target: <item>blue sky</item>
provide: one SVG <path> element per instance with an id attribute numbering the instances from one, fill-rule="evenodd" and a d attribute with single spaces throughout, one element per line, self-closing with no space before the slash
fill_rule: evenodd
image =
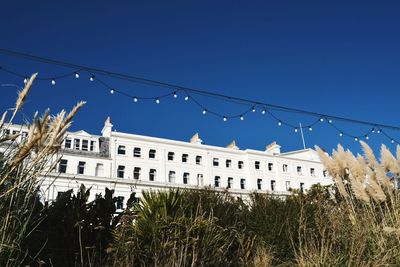
<path id="1" fill-rule="evenodd" d="M 83 65 L 91 66 L 259 101 L 385 124 L 400 125 L 398 116 L 400 75 L 400 1 L 130 1 L 2 1 L 0 5 L 0 47 L 44 56 Z M 240 148 L 264 149 L 265 145 L 275 140 L 282 145 L 284 151 L 302 148 L 300 135 L 285 127 L 278 127 L 274 120 L 257 112 L 248 115 L 244 121 L 239 120 L 224 122 L 219 118 L 202 115 L 200 109 L 191 102 L 185 103 L 181 97 L 162 100 L 160 105 L 144 101 L 134 104 L 132 100 L 116 95 L 111 95 L 97 83 L 90 83 L 86 74 L 77 79 L 72 77 L 57 81 L 56 87 L 42 80 L 35 84 L 23 110 L 24 116 L 31 117 L 36 110 L 42 111 L 49 107 L 54 113 L 63 108 L 69 109 L 79 100 L 86 100 L 87 104 L 74 120 L 73 130 L 83 129 L 98 135 L 106 117 L 110 116 L 115 128 L 121 131 L 186 141 L 197 131 L 206 144 L 225 146 L 234 138 Z M 329 151 L 340 143 L 354 151 L 359 151 L 359 145 L 350 138 L 339 137 L 337 132 L 325 123 L 316 125 L 312 132 L 304 131 L 308 148 L 318 144 Z M 21 73 L 39 72 L 40 77 L 49 77 L 71 71 L 67 69 L 0 55 L 0 65 Z M 110 84 L 133 95 L 154 96 L 164 93 L 166 88 L 156 88 L 104 78 Z M 203 98 L 202 103 L 211 109 L 228 114 L 239 114 L 243 107 Z M 16 97 L 16 88 L 1 86 L 0 106 L 3 110 L 13 105 Z M 371 127 L 334 122 L 339 127 L 352 134 L 357 135 L 368 131 Z M 375 150 L 384 142 L 393 150 L 395 146 L 382 135 L 374 134 L 368 141 Z M 294 124 L 314 122 L 315 118 L 290 114 L 279 115 Z M 0 84 L 15 84 L 22 86 L 21 79 L 0 71 Z M 400 132 L 386 131 L 392 136 L 400 141 Z"/>

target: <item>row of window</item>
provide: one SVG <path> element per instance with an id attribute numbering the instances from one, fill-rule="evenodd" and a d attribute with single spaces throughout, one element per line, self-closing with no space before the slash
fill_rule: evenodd
<path id="1" fill-rule="evenodd" d="M 72 149 L 86 151 L 93 151 L 95 150 L 96 142 L 97 141 L 91 140 L 75 138 L 74 139 L 68 138 L 66 138 L 65 140 L 64 147 L 67 149 Z"/>
<path id="2" fill-rule="evenodd" d="M 59 164 L 58 171 L 60 173 L 66 173 L 68 162 L 69 161 L 65 159 L 61 159 Z M 100 176 L 100 177 L 104 176 L 104 165 L 101 163 L 97 163 L 96 165 L 95 172 L 95 176 Z M 77 172 L 75 173 L 83 175 L 85 174 L 86 166 L 86 162 L 82 161 L 79 161 L 77 167 Z"/>
<path id="3" fill-rule="evenodd" d="M 126 147 L 123 145 L 119 145 L 117 151 L 118 155 L 126 155 Z M 133 157 L 141 157 L 141 148 L 135 147 L 133 151 Z M 150 149 L 148 156 L 151 160 L 156 158 L 156 149 Z M 175 161 L 175 152 L 168 152 L 167 157 L 167 161 Z M 189 154 L 183 153 L 181 159 L 181 163 L 185 163 L 189 162 Z M 232 159 L 225 159 L 225 168 L 233 168 Z M 202 156 L 197 155 L 195 158 L 196 165 L 202 165 Z M 216 167 L 220 166 L 220 158 L 213 158 L 213 166 Z M 261 169 L 261 161 L 254 161 L 254 168 L 257 170 Z M 237 161 L 237 169 L 244 169 L 244 161 Z M 282 164 L 282 172 L 289 172 L 288 164 Z M 273 163 L 267 163 L 267 167 L 268 171 L 273 171 L 274 165 Z M 297 175 L 304 175 L 301 166 L 297 166 Z M 315 168 L 310 168 L 310 175 L 316 177 Z M 324 176 L 326 175 L 324 172 Z"/>

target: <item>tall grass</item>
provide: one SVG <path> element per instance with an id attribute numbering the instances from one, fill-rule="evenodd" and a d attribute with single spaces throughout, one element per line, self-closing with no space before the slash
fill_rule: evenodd
<path id="1" fill-rule="evenodd" d="M 19 94 L 14 108 L 10 118 L 6 111 L 3 115 L 0 122 L 0 131 L 2 134 L 0 138 L 0 256 L 0 266 L 15 266 L 19 264 L 27 254 L 21 246 L 22 241 L 29 235 L 28 229 L 34 228 L 40 221 L 31 220 L 32 214 L 39 200 L 38 188 L 46 174 L 48 172 L 54 168 L 58 161 L 57 154 L 61 146 L 62 141 L 67 130 L 71 126 L 71 121 L 76 112 L 83 106 L 84 102 L 78 103 L 69 114 L 63 111 L 52 117 L 47 110 L 40 118 L 37 112 L 31 123 L 27 123 L 28 131 L 26 138 L 21 138 L 19 133 L 17 134 L 7 133 L 11 126 L 17 114 L 21 109 L 28 94 L 37 75 L 33 74 L 23 89 Z"/>

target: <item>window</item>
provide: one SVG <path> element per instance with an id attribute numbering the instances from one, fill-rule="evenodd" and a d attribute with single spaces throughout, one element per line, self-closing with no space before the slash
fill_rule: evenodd
<path id="1" fill-rule="evenodd" d="M 85 162 L 81 161 L 79 161 L 77 171 L 78 174 L 84 174 L 85 166 Z"/>
<path id="2" fill-rule="evenodd" d="M 219 159 L 217 158 L 213 158 L 213 166 L 219 166 Z"/>
<path id="3" fill-rule="evenodd" d="M 298 175 L 302 175 L 302 167 L 301 166 L 297 166 L 297 173 Z"/>
<path id="4" fill-rule="evenodd" d="M 65 148 L 70 149 L 71 149 L 72 145 L 72 140 L 69 138 L 68 137 L 65 141 Z"/>
<path id="5" fill-rule="evenodd" d="M 156 177 L 156 169 L 150 169 L 149 174 L 149 179 L 150 181 L 154 181 Z"/>
<path id="6" fill-rule="evenodd" d="M 255 169 L 260 169 L 260 162 L 259 161 L 255 161 Z"/>
<path id="7" fill-rule="evenodd" d="M 68 160 L 64 159 L 61 159 L 59 165 L 59 173 L 66 173 L 67 166 Z"/>
<path id="8" fill-rule="evenodd" d="M 201 165 L 202 163 L 202 156 L 196 156 L 196 163 L 197 165 Z"/>
<path id="9" fill-rule="evenodd" d="M 80 139 L 74 139 L 74 148 L 77 150 L 81 149 L 80 148 Z"/>
<path id="10" fill-rule="evenodd" d="M 12 133 L 14 135 L 18 134 L 20 132 L 16 130 L 13 130 Z"/>
<path id="11" fill-rule="evenodd" d="M 84 151 L 88 151 L 88 140 L 82 140 L 82 150 Z"/>
<path id="12" fill-rule="evenodd" d="M 233 187 L 233 177 L 228 177 L 227 186 L 228 190 L 229 189 Z"/>
<path id="13" fill-rule="evenodd" d="M 120 196 L 117 197 L 116 205 L 116 209 L 123 209 L 123 205 L 124 197 Z"/>
<path id="14" fill-rule="evenodd" d="M 21 136 L 22 140 L 25 140 L 28 136 L 28 132 L 22 132 Z M 71 143 L 70 144 L 71 146 Z"/>
<path id="15" fill-rule="evenodd" d="M 197 177 L 197 186 L 203 186 L 203 174 L 198 174 Z"/>
<path id="16" fill-rule="evenodd" d="M 268 171 L 273 171 L 273 163 L 268 163 Z"/>
<path id="17" fill-rule="evenodd" d="M 283 169 L 282 167 L 283 171 L 284 172 L 288 172 L 288 165 L 287 164 L 283 164 Z"/>
<path id="18" fill-rule="evenodd" d="M 323 170 L 323 177 L 327 177 L 327 171 L 325 170 Z"/>
<path id="19" fill-rule="evenodd" d="M 262 179 L 257 179 L 257 188 L 258 190 L 262 190 Z"/>
<path id="20" fill-rule="evenodd" d="M 141 157 L 141 148 L 135 147 L 134 150 L 134 154 L 133 152 L 134 156 L 135 157 Z"/>
<path id="21" fill-rule="evenodd" d="M 174 152 L 168 152 L 168 159 L 169 161 L 173 161 L 174 159 Z"/>
<path id="22" fill-rule="evenodd" d="M 135 167 L 134 169 L 133 178 L 137 180 L 138 180 L 140 179 L 141 169 L 140 167 Z"/>
<path id="23" fill-rule="evenodd" d="M 300 183 L 300 192 L 303 193 L 304 191 L 304 183 Z"/>
<path id="24" fill-rule="evenodd" d="M 117 171 L 117 177 L 120 178 L 124 178 L 124 174 L 125 166 L 119 165 Z"/>
<path id="25" fill-rule="evenodd" d="M 315 177 L 315 169 L 314 168 L 310 168 L 310 172 L 311 176 Z"/>
<path id="26" fill-rule="evenodd" d="M 104 176 L 104 165 L 100 163 L 98 163 L 96 164 L 95 175 L 98 176 Z"/>
<path id="27" fill-rule="evenodd" d="M 117 154 L 120 155 L 125 155 L 126 153 L 126 147 L 123 145 L 119 145 L 118 147 Z"/>
<path id="28" fill-rule="evenodd" d="M 215 187 L 219 187 L 220 185 L 220 176 L 215 176 L 214 183 Z"/>
<path id="29" fill-rule="evenodd" d="M 150 149 L 149 152 L 149 158 L 151 159 L 155 159 L 156 157 L 156 150 L 152 149 Z"/>
<path id="30" fill-rule="evenodd" d="M 238 161 L 238 167 L 239 169 L 243 169 L 243 165 L 244 165 L 243 161 Z"/>
<path id="31" fill-rule="evenodd" d="M 245 189 L 245 183 L 246 183 L 245 179 L 240 179 L 240 187 L 241 189 Z"/>
<path id="32" fill-rule="evenodd" d="M 232 162 L 230 159 L 227 159 L 226 162 L 226 168 L 231 168 Z"/>
<path id="33" fill-rule="evenodd" d="M 271 180 L 271 191 L 275 191 L 276 189 L 276 181 L 275 180 Z"/>
<path id="34" fill-rule="evenodd" d="M 188 184 L 189 180 L 189 176 L 190 174 L 186 172 L 183 174 L 183 184 Z"/>
<path id="35" fill-rule="evenodd" d="M 285 183 L 286 191 L 290 191 L 291 190 L 290 181 L 286 181 Z"/>
<path id="36" fill-rule="evenodd" d="M 96 141 L 90 141 L 90 151 L 94 151 L 95 149 Z"/>
<path id="37" fill-rule="evenodd" d="M 182 154 L 182 161 L 183 163 L 187 163 L 188 161 L 188 154 Z"/>
<path id="38" fill-rule="evenodd" d="M 169 177 L 168 175 L 169 183 L 175 183 L 175 171 L 169 171 Z"/>

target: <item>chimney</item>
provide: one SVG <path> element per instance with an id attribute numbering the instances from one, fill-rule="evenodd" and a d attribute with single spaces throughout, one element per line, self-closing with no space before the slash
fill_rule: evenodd
<path id="1" fill-rule="evenodd" d="M 104 124 L 104 126 L 101 132 L 103 137 L 111 137 L 111 134 L 113 125 L 110 120 L 110 117 L 108 116 Z"/>
<path id="2" fill-rule="evenodd" d="M 230 144 L 227 145 L 227 148 L 234 149 L 238 150 L 240 148 L 236 146 L 236 143 L 234 139 Z"/>
<path id="3" fill-rule="evenodd" d="M 273 142 L 267 146 L 266 147 L 266 152 L 269 152 L 273 154 L 280 154 L 280 150 L 281 146 L 274 141 L 275 142 Z"/>
<path id="4" fill-rule="evenodd" d="M 195 144 L 202 144 L 202 140 L 200 138 L 198 133 L 197 133 L 195 134 L 194 134 L 190 140 L 190 143 Z"/>

